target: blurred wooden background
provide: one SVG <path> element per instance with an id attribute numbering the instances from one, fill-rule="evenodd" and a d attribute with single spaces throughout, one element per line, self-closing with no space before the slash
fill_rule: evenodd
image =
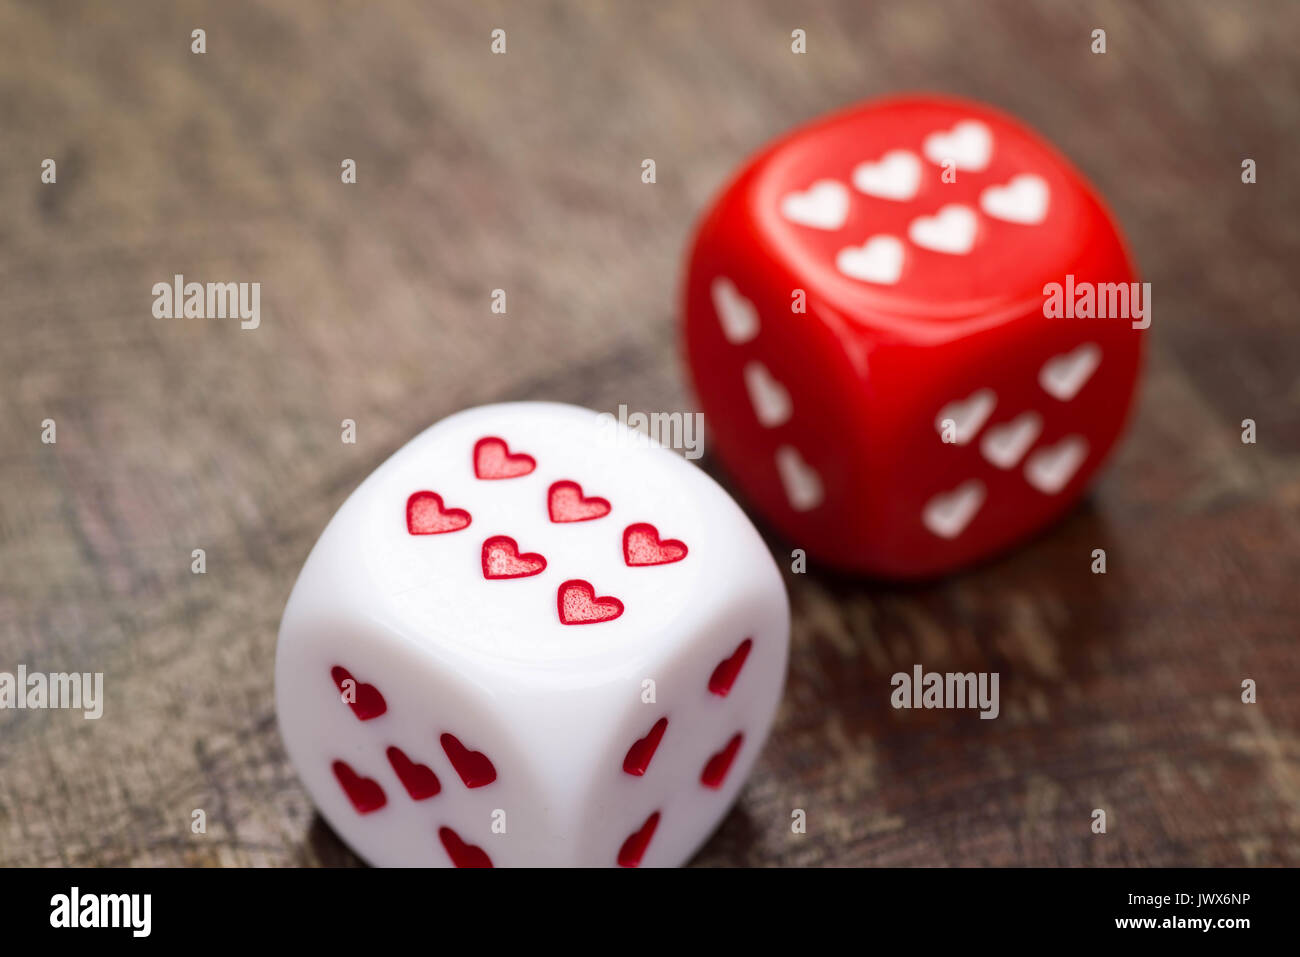
<path id="1" fill-rule="evenodd" d="M 599 408 L 692 409 L 677 353 L 675 305 L 681 260 L 692 220 L 745 155 L 788 127 L 865 96 L 927 88 L 981 97 L 1034 123 L 1096 181 L 1124 225 L 1155 296 L 1150 358 L 1135 427 L 1095 492 L 1069 519 L 1015 555 L 946 582 L 900 588 L 811 573 L 788 578 L 796 614 L 790 683 L 774 735 L 739 804 L 697 859 L 701 865 L 1300 864 L 1300 347 L 1298 343 L 1300 6 L 1292 2 L 992 3 L 6 3 L 0 18 L 0 670 L 105 671 L 107 710 L 98 723 L 67 712 L 0 712 L 0 865 L 287 865 L 356 863 L 316 816 L 283 753 L 273 714 L 272 665 L 278 617 L 302 561 L 331 514 L 363 477 L 422 427 L 464 406 L 516 397 L 564 400 Z M 917 662 L 931 669 L 1000 671 L 1003 716 L 891 710 L 888 676 Z M 261 281 L 263 325 L 153 319 L 151 285 L 178 272 L 200 281 Z M 1108 550 L 1109 574 L 1089 574 L 1092 548 Z M 507 30 L 508 54 L 489 55 L 489 31 Z M 508 316 L 488 311 L 495 287 L 509 291 Z M 1258 445 L 1241 444 L 1239 421 L 1258 421 Z M 207 549 L 207 575 L 190 574 L 191 549 Z M 1240 183 L 1242 158 L 1258 161 L 1258 185 Z M 190 834 L 191 809 L 207 810 L 208 834 Z M 342 159 L 358 161 L 358 184 L 340 184 Z M 658 184 L 641 185 L 642 158 L 657 160 Z M 341 419 L 357 420 L 358 444 L 340 443 Z M 1107 809 L 1109 833 L 1091 834 L 1090 812 Z M 39 182 L 43 158 L 57 159 L 57 185 Z M 791 834 L 791 809 L 807 810 L 808 834 Z M 1259 682 L 1259 704 L 1240 703 L 1245 677 Z M 807 55 L 789 52 L 794 27 L 808 31 Z M 207 54 L 190 54 L 190 31 L 207 30 Z M 1089 52 L 1093 28 L 1107 29 L 1108 53 Z M 57 420 L 57 445 L 40 443 L 42 419 Z"/>

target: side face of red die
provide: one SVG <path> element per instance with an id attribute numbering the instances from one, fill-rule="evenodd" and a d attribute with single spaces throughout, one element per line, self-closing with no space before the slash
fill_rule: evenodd
<path id="1" fill-rule="evenodd" d="M 765 148 L 736 178 L 702 220 L 690 256 L 685 291 L 685 341 L 690 368 L 716 451 L 751 501 L 796 546 L 844 570 L 896 578 L 933 576 L 978 561 L 1030 536 L 1064 513 L 1083 492 L 1121 433 L 1135 392 L 1150 304 L 1112 219 L 1090 186 L 1057 151 L 1021 123 L 981 104 L 941 97 L 913 97 L 866 104 L 816 122 Z"/>

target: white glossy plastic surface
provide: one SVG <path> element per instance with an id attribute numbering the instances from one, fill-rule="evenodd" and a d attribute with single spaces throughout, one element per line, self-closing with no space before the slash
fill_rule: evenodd
<path id="1" fill-rule="evenodd" d="M 717 484 L 693 464 L 587 409 L 548 403 L 513 403 L 474 408 L 445 419 L 402 447 L 349 497 L 324 531 L 301 572 L 282 619 L 276 661 L 277 710 L 287 751 L 318 808 L 338 834 L 372 865 L 447 866 L 453 861 L 439 834 L 443 827 L 486 854 L 494 865 L 616 865 L 623 843 L 657 811 L 660 817 L 638 865 L 673 866 L 686 862 L 732 805 L 768 733 L 783 686 L 789 643 L 789 610 L 784 584 L 767 548 L 745 515 Z M 556 592 L 571 579 L 590 583 L 596 596 L 613 596 L 624 606 L 616 619 L 563 624 Z M 483 566 L 484 542 L 509 535 L 523 552 L 544 556 L 546 569 L 527 577 L 487 579 Z M 418 491 L 437 492 L 445 508 L 469 512 L 468 526 L 435 534 L 412 534 L 407 525 L 407 500 Z M 584 497 L 608 500 L 609 514 L 585 521 L 553 522 L 548 511 L 548 489 L 560 481 L 579 482 Z M 624 530 L 639 523 L 654 525 L 662 543 L 684 543 L 686 556 L 661 564 L 629 566 L 624 553 Z M 475 477 L 474 448 L 490 436 L 537 463 L 528 474 L 494 480 Z M 466 787 L 441 743 L 444 733 L 488 757 L 497 775 L 487 786 Z M 337 666 L 382 693 L 387 710 L 367 720 L 358 719 L 330 675 Z M 385 752 L 391 746 L 434 772 L 441 790 L 413 801 Z M 384 805 L 360 814 L 331 768 L 339 760 L 383 789 Z M 643 775 L 624 771 L 628 749 L 663 717 L 669 724 Z M 710 691 L 710 676 L 748 638 L 753 645 L 726 697 Z M 739 732 L 744 737 L 718 788 L 701 783 L 705 766 Z"/>

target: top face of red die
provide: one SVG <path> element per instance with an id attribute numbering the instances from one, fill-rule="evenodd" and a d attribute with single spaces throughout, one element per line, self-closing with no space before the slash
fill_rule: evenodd
<path id="1" fill-rule="evenodd" d="M 986 322 L 1040 308 L 1045 283 L 1060 282 L 1066 272 L 1089 273 L 1100 259 L 1122 258 L 1115 229 L 1092 189 L 1054 148 L 1020 122 L 981 104 L 941 97 L 909 97 L 878 102 L 839 113 L 785 136 L 753 161 L 738 184 L 758 230 L 793 273 L 859 323 L 929 336 L 964 334 L 963 320 Z"/>

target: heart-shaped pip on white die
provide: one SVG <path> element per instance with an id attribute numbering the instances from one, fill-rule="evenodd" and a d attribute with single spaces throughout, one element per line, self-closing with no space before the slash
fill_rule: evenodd
<path id="1" fill-rule="evenodd" d="M 277 711 L 287 752 L 321 813 L 343 840 L 370 864 L 392 866 L 675 866 L 686 862 L 731 807 L 767 736 L 782 691 L 789 643 L 789 609 L 782 578 L 755 527 L 705 472 L 606 415 L 550 402 L 483 406 L 453 415 L 417 436 L 372 473 L 338 510 L 310 554 L 284 610 L 276 656 Z"/>

